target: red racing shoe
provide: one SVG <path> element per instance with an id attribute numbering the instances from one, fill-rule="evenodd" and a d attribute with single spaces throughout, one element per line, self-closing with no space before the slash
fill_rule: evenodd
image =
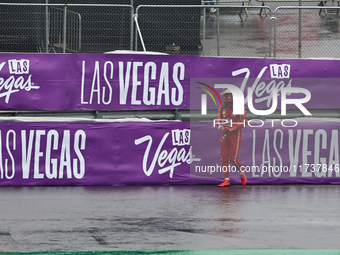
<path id="1" fill-rule="evenodd" d="M 245 174 L 244 172 L 241 176 L 241 182 L 244 187 L 247 183 L 247 179 Z"/>
<path id="2" fill-rule="evenodd" d="M 226 180 L 226 178 L 222 183 L 217 186 L 220 187 L 225 187 L 230 186 L 230 180 Z"/>

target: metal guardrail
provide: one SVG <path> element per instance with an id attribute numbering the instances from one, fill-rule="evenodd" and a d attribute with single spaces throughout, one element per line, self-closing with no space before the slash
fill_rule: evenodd
<path id="1" fill-rule="evenodd" d="M 13 111 L 0 111 L 0 121 L 12 121 L 16 118 L 31 118 L 31 120 L 38 119 L 42 119 L 50 117 L 56 119 L 60 118 L 73 120 L 80 119 L 79 121 L 86 119 L 113 119 L 136 118 L 146 118 L 152 120 L 178 120 L 187 122 L 190 121 L 213 121 L 216 117 L 217 113 L 217 109 L 207 109 L 207 115 L 202 115 L 200 109 L 169 109 L 167 110 L 135 110 L 89 111 Z M 287 113 L 284 117 L 285 119 L 306 118 L 340 118 L 340 113 L 338 109 L 308 109 L 311 113 L 313 117 L 305 117 L 303 113 L 298 109 L 287 109 Z M 268 119 L 283 119 L 280 110 L 276 110 L 272 115 L 262 116 L 256 115 L 248 111 L 247 115 L 247 119 L 260 119 L 264 121 Z"/>
<path id="2" fill-rule="evenodd" d="M 261 3 L 270 2 L 294 2 L 298 3 L 299 2 L 324 2 L 326 3 L 328 1 L 314 0 L 256 0 L 256 1 Z"/>

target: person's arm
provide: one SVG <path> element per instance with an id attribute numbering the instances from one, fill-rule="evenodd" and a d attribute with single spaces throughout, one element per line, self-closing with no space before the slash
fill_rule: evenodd
<path id="1" fill-rule="evenodd" d="M 221 113 L 222 109 L 221 104 L 218 109 L 217 119 L 216 117 L 218 125 L 217 126 L 217 127 L 220 131 L 222 127 L 223 129 L 223 125 L 220 123 L 223 123 L 219 120 L 223 119 L 221 117 Z"/>
<path id="2" fill-rule="evenodd" d="M 225 134 L 227 134 L 228 133 L 222 123 L 223 123 L 222 114 L 222 105 L 220 105 L 218 109 L 217 120 L 218 125 L 217 126 L 218 129 Z"/>
<path id="3" fill-rule="evenodd" d="M 228 133 L 229 131 L 229 133 L 240 129 L 246 126 L 247 124 L 247 113 L 245 108 L 244 110 L 244 114 L 242 115 L 240 115 L 239 121 L 235 126 L 234 123 L 233 123 L 232 127 L 229 127 L 225 128 Z"/>

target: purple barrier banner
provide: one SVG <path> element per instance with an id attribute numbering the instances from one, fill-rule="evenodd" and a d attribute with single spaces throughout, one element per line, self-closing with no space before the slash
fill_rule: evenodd
<path id="1" fill-rule="evenodd" d="M 208 183 L 214 181 L 208 180 L 190 179 L 190 163 L 193 159 L 190 143 L 190 128 L 189 123 L 172 122 L 150 123 L 77 123 L 73 122 L 57 123 L 0 122 L 0 141 L 1 145 L 0 158 L 0 185 L 139 185 L 190 184 Z"/>
<path id="2" fill-rule="evenodd" d="M 251 123 L 253 127 L 247 126 L 242 129 L 242 138 L 239 144 L 240 148 L 239 159 L 242 165 L 241 169 L 245 172 L 248 179 L 248 184 L 271 184 L 294 183 L 329 183 L 340 184 L 339 147 L 339 122 L 305 122 L 297 121 L 294 123 L 288 123 L 283 120 L 272 120 L 257 124 Z M 221 137 L 221 132 L 217 131 L 212 122 L 197 122 L 191 124 L 191 143 L 194 149 L 195 155 L 201 161 L 196 161 L 191 164 L 191 178 L 217 178 L 223 176 L 223 171 L 228 170 L 223 168 L 221 161 L 220 143 L 218 142 Z M 239 173 L 234 165 L 230 163 L 229 168 L 231 181 L 235 183 L 240 183 Z"/>
<path id="3" fill-rule="evenodd" d="M 248 89 L 253 89 L 252 102 L 255 108 L 271 108 L 273 96 L 273 90 L 277 88 L 277 93 L 278 103 L 277 108 L 281 110 L 282 94 L 283 89 L 299 89 L 301 93 L 287 93 L 289 99 L 304 98 L 308 92 L 311 96 L 303 106 L 308 109 L 317 108 L 340 108 L 340 103 L 337 99 L 339 92 L 340 75 L 336 67 L 340 64 L 340 60 L 318 60 L 296 59 L 249 59 L 239 58 L 235 59 L 225 58 L 201 57 L 196 61 L 195 75 L 191 80 L 190 89 L 190 97 L 191 109 L 201 109 L 200 98 L 202 94 L 202 89 L 209 91 L 218 103 L 218 96 L 214 94 L 213 88 L 219 95 L 223 90 L 220 88 L 215 88 L 216 84 L 228 84 L 234 85 L 240 89 L 244 96 L 246 109 L 249 109 L 249 93 Z M 207 100 L 207 108 L 217 108 L 213 100 Z M 288 105 L 287 109 L 297 107 L 293 105 Z"/>
<path id="4" fill-rule="evenodd" d="M 0 54 L 0 109 L 54 110 L 119 110 L 142 109 L 160 109 L 189 108 L 189 88 L 190 78 L 194 75 L 195 57 L 183 56 L 127 55 L 105 54 Z"/>
<path id="5" fill-rule="evenodd" d="M 277 89 L 279 101 L 277 108 L 281 108 L 280 100 L 283 89 L 299 88 L 310 93 L 310 97 L 304 105 L 307 108 L 339 108 L 340 104 L 337 96 L 340 92 L 339 81 L 340 75 L 338 71 L 340 67 L 340 60 L 271 59 L 221 58 L 178 55 L 142 55 L 98 54 L 24 54 L 0 53 L 0 109 L 30 110 L 51 110 L 55 111 L 72 110 L 127 110 L 150 109 L 199 109 L 202 90 L 197 89 L 198 86 L 214 93 L 203 84 L 210 85 L 214 90 L 216 84 L 231 84 L 237 86 L 243 93 L 247 104 L 248 94 L 248 88 L 252 88 L 254 105 L 258 108 L 267 108 L 271 106 L 273 90 Z M 207 108 L 214 108 L 214 102 L 208 100 Z M 292 95 L 292 98 L 304 98 L 306 94 Z M 222 89 L 215 89 L 219 94 Z M 296 106 L 287 105 L 291 108 Z"/>
<path id="6" fill-rule="evenodd" d="M 222 181 L 223 175 L 221 168 L 219 140 L 222 133 L 208 122 L 186 123 L 181 122 L 139 123 L 134 122 L 118 123 L 86 123 L 64 122 L 55 123 L 47 122 L 1 122 L 0 133 L 0 186 L 17 185 L 131 185 L 216 184 Z M 243 130 L 239 157 L 250 184 L 313 183 L 340 183 L 339 166 L 339 122 L 300 122 L 293 128 L 282 126 L 280 122 L 274 124 L 266 122 L 262 128 L 246 126 Z M 231 166 L 230 175 L 232 184 L 240 184 L 239 174 Z"/>

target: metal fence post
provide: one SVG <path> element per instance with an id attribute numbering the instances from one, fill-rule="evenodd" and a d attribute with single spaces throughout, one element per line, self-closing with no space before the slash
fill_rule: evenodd
<path id="1" fill-rule="evenodd" d="M 220 18 L 219 12 L 219 8 L 218 6 L 217 8 L 216 16 L 217 18 L 217 56 L 220 56 L 220 24 L 219 20 L 220 22 L 219 18 Z M 217 3 L 217 7 L 218 5 L 219 4 L 219 0 L 217 0 L 216 5 Z"/>
<path id="2" fill-rule="evenodd" d="M 203 39 L 202 37 L 203 44 L 202 42 L 203 46 L 202 55 L 205 56 L 206 39 L 206 7 L 204 7 L 203 10 Z"/>
<path id="3" fill-rule="evenodd" d="M 144 52 L 146 52 L 146 48 L 144 42 L 140 29 L 138 22 L 138 7 L 136 11 L 135 17 L 134 20 L 135 18 L 136 29 L 136 33 L 138 32 L 141 42 L 143 49 Z M 137 35 L 136 37 L 136 46 L 137 44 Z"/>
<path id="4" fill-rule="evenodd" d="M 64 20 L 63 27 L 64 25 L 63 30 L 63 53 L 66 53 L 66 30 L 67 14 L 67 4 L 65 4 L 64 7 Z"/>
<path id="5" fill-rule="evenodd" d="M 277 7 L 274 12 L 274 56 L 272 57 L 276 58 L 276 54 L 277 38 L 277 12 L 279 9 L 279 7 Z"/>
<path id="6" fill-rule="evenodd" d="M 137 27 L 135 30 L 135 51 L 138 51 L 138 46 L 137 48 L 138 40 L 138 36 Z M 136 9 L 134 16 L 134 18 L 135 22 L 138 22 L 138 20 L 136 21 L 137 11 Z"/>
<path id="7" fill-rule="evenodd" d="M 298 42 L 298 58 L 301 58 L 301 48 L 302 46 L 301 41 L 302 25 L 301 17 L 302 15 L 302 11 L 303 10 L 299 9 L 299 26 L 298 33 L 299 31 Z M 299 0 L 299 6 L 302 6 L 302 2 L 303 1 Z"/>
<path id="8" fill-rule="evenodd" d="M 271 57 L 272 46 L 271 41 L 272 43 L 272 20 L 274 20 L 274 47 L 273 52 L 274 50 L 273 54 L 275 58 L 276 54 L 276 17 L 270 17 L 270 23 L 269 21 L 270 26 L 269 31 L 269 57 Z"/>
<path id="9" fill-rule="evenodd" d="M 131 9 L 131 18 L 130 33 L 130 49 L 132 52 L 133 48 L 133 37 L 134 23 L 133 25 L 134 21 L 134 11 L 133 4 L 134 4 L 133 0 L 131 0 L 130 5 L 131 3 L 132 8 Z"/>
<path id="10" fill-rule="evenodd" d="M 46 46 L 45 51 L 47 53 L 49 53 L 49 11 L 48 7 L 47 3 L 48 5 L 48 0 L 46 0 L 45 13 L 45 17 L 46 21 L 45 23 L 46 27 L 45 42 L 45 48 Z"/>
<path id="11" fill-rule="evenodd" d="M 79 48 L 78 50 L 80 53 L 82 45 L 81 44 L 82 30 L 82 21 L 81 16 L 82 15 L 78 14 L 79 20 L 79 38 L 78 40 L 79 44 Z"/>

